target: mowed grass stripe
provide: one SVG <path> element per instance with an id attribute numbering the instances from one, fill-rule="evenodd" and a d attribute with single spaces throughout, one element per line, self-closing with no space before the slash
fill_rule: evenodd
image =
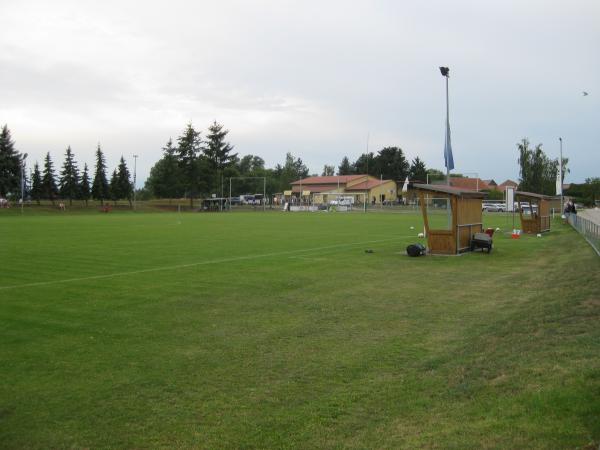
<path id="1" fill-rule="evenodd" d="M 198 266 L 229 263 L 284 256 L 316 252 L 320 253 L 327 250 L 337 249 L 362 245 L 380 244 L 386 242 L 404 241 L 410 236 L 402 236 L 402 237 L 355 242 L 318 247 L 286 251 L 261 254 L 256 254 L 211 260 L 194 262 L 169 266 L 150 268 L 130 271 L 80 277 L 55 280 L 26 283 L 18 285 L 0 286 L 0 290 L 4 290 L 22 288 L 43 286 L 93 280 L 98 280 L 117 277 L 136 275 L 154 272 L 159 272 L 170 271 L 189 268 Z M 332 251 L 327 254 L 334 254 Z"/>
<path id="2" fill-rule="evenodd" d="M 6 236 L 7 245 L 0 250 L 3 259 L 15 261 L 0 274 L 0 285 L 15 285 L 30 281 L 32 275 L 41 281 L 92 276 L 101 274 L 141 270 L 195 262 L 205 260 L 300 249 L 322 245 L 369 240 L 359 227 L 365 220 L 360 215 L 345 221 L 343 217 L 304 217 L 298 222 L 290 222 L 289 217 L 281 214 L 240 214 L 225 215 L 218 221 L 214 215 L 189 214 L 119 215 L 106 216 L 28 217 L 17 227 L 8 227 L 15 218 L 0 224 Z M 386 230 L 378 231 L 371 238 L 397 235 Z M 149 227 L 147 217 L 151 216 L 155 224 Z M 246 226 L 238 226 L 241 220 Z M 23 280 L 25 273 L 31 276 Z"/>

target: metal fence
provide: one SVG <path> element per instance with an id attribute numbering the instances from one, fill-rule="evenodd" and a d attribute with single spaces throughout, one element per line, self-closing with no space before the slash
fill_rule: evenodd
<path id="1" fill-rule="evenodd" d="M 568 220 L 571 225 L 583 236 L 594 249 L 600 257 L 600 225 L 588 219 L 575 214 L 570 214 Z"/>

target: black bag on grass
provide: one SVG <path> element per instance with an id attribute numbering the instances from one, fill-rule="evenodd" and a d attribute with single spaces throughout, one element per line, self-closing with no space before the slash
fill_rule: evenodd
<path id="1" fill-rule="evenodd" d="M 407 245 L 406 251 L 409 256 L 413 257 L 417 257 L 425 254 L 426 250 L 425 246 L 419 243 L 415 243 L 417 244 L 412 244 L 408 246 Z"/>

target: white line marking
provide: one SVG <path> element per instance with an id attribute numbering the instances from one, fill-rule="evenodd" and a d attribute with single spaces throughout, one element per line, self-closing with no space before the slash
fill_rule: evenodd
<path id="1" fill-rule="evenodd" d="M 18 285 L 0 286 L 0 290 L 4 290 L 28 287 L 33 287 L 74 282 L 93 280 L 156 272 L 174 270 L 198 266 L 256 259 L 295 254 L 297 253 L 317 251 L 359 245 L 394 241 L 414 236 L 400 236 L 395 238 L 376 240 L 358 242 L 343 244 L 338 244 L 327 246 L 304 249 L 253 255 L 233 257 L 185 264 L 161 267 L 114 273 L 102 275 L 96 275 L 84 277 L 28 283 Z"/>

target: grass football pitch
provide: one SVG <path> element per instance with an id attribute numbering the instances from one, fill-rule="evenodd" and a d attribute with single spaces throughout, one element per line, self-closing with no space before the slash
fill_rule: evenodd
<path id="1" fill-rule="evenodd" d="M 577 233 L 557 221 L 544 237 L 523 236 L 519 241 L 497 232 L 492 254 L 478 252 L 456 257 L 407 258 L 403 251 L 423 227 L 419 214 L 274 213 L 213 214 L 133 213 L 0 216 L 0 448 L 597 448 L 600 438 L 600 259 Z M 484 215 L 485 226 L 512 228 L 512 221 L 501 214 Z"/>

